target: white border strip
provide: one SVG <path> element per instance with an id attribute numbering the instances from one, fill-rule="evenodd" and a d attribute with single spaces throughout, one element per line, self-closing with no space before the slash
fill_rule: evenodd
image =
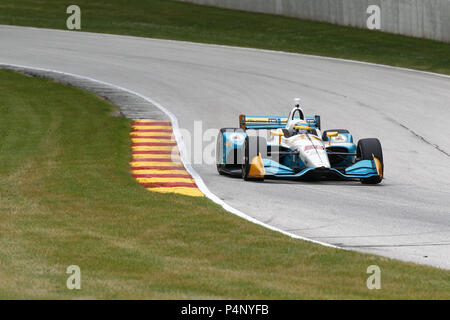
<path id="1" fill-rule="evenodd" d="M 174 114 L 157 102 L 141 94 L 131 90 L 112 84 L 84 76 L 48 69 L 5 63 L 0 63 L 0 70 L 2 65 L 7 66 L 25 69 L 59 74 L 90 81 L 124 91 L 137 96 L 154 105 L 163 112 L 170 118 L 175 138 L 177 142 L 183 164 L 184 164 L 186 169 L 194 179 L 200 191 L 204 193 L 206 197 L 224 208 L 225 210 L 246 220 L 274 231 L 278 232 L 295 239 L 298 239 L 337 249 L 347 249 L 323 242 L 318 241 L 291 233 L 275 227 L 258 220 L 227 204 L 217 196 L 210 191 L 200 176 L 192 167 L 186 159 L 186 149 L 179 127 L 178 120 Z"/>

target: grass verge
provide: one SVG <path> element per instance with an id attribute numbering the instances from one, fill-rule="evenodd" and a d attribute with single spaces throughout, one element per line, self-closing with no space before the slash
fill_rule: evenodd
<path id="1" fill-rule="evenodd" d="M 208 200 L 175 195 L 152 193 L 139 186 L 130 175 L 128 163 L 130 159 L 129 120 L 112 116 L 114 108 L 111 104 L 79 89 L 58 84 L 48 80 L 27 77 L 10 71 L 0 70 L 0 298 L 203 298 L 320 299 L 347 298 L 370 299 L 413 298 L 450 299 L 450 272 L 391 260 L 381 257 L 328 248 L 292 239 L 250 223 L 226 212 Z M 70 265 L 80 265 L 82 277 L 82 290 L 66 289 L 66 268 Z M 368 290 L 366 286 L 368 265 L 379 265 L 382 271 L 382 290 Z"/>
<path id="2" fill-rule="evenodd" d="M 358 60 L 448 74 L 450 74 L 450 43 L 446 43 L 329 24 L 272 15 L 229 10 L 164 0 L 77 0 L 76 4 L 80 6 L 82 11 L 82 31 L 87 31 L 179 40 L 279 50 Z M 16 0 L 0 2 L 0 24 L 7 24 L 47 28 L 66 29 L 66 8 L 70 3 L 58 0 Z"/>

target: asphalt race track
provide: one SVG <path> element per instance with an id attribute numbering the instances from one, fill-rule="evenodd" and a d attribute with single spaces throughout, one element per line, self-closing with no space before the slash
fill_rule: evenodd
<path id="1" fill-rule="evenodd" d="M 139 38 L 27 28 L 0 26 L 0 62 L 52 69 L 89 77 L 130 89 L 153 99 L 177 115 L 180 126 L 194 132 L 194 121 L 202 121 L 202 129 L 238 126 L 238 114 L 261 115 L 287 115 L 295 97 L 301 97 L 306 115 L 321 114 L 323 129 L 348 128 L 356 139 L 378 136 L 383 145 L 386 178 L 380 186 L 361 185 L 358 181 L 342 182 L 300 182 L 267 180 L 263 183 L 248 182 L 218 175 L 214 164 L 192 164 L 211 191 L 231 206 L 261 221 L 283 230 L 319 241 L 342 247 L 450 269 L 450 77 L 338 60 L 282 53 Z"/>

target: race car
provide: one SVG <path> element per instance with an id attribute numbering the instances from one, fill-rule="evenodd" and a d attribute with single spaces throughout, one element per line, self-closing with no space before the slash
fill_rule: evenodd
<path id="1" fill-rule="evenodd" d="M 297 98 L 295 104 L 288 117 L 272 116 L 239 116 L 240 128 L 224 128 L 220 129 L 217 140 L 216 153 L 216 162 L 218 173 L 222 175 L 240 176 L 245 180 L 262 180 L 270 178 L 311 179 L 358 179 L 365 184 L 379 184 L 383 179 L 384 166 L 381 142 L 375 138 L 360 139 L 356 145 L 349 131 L 345 129 L 336 129 L 321 131 L 321 125 L 320 116 L 305 116 Z"/>

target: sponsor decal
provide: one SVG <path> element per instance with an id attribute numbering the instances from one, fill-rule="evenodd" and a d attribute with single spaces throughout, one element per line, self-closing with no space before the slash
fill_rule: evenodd
<path id="1" fill-rule="evenodd" d="M 347 141 L 347 138 L 346 137 L 342 135 L 338 135 L 338 136 L 332 138 L 333 141 L 338 142 L 343 142 Z"/>
<path id="2" fill-rule="evenodd" d="M 320 145 L 308 145 L 304 147 L 304 151 L 312 150 L 313 149 L 320 150 L 324 150 L 324 147 Z"/>
<path id="3" fill-rule="evenodd" d="M 306 139 L 306 135 L 302 134 L 297 136 L 296 136 L 293 141 L 302 140 Z"/>

